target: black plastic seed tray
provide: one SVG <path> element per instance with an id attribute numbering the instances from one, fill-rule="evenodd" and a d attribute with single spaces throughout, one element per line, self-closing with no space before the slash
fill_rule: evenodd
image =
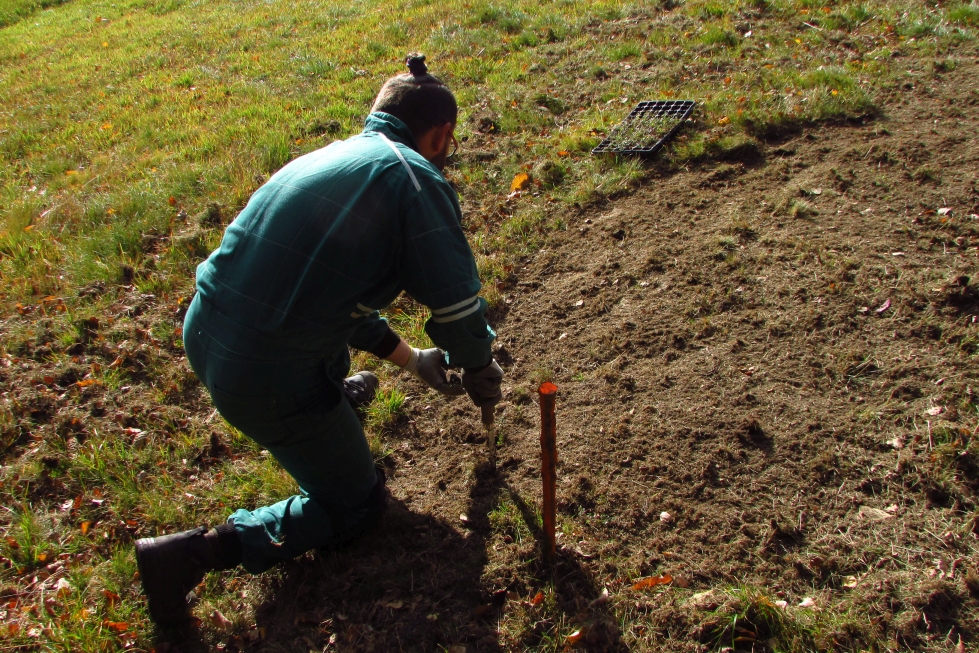
<path id="1" fill-rule="evenodd" d="M 651 156 L 657 152 L 677 133 L 683 122 L 691 115 L 695 102 L 690 100 L 641 101 L 621 123 L 614 127 L 610 134 L 592 151 L 593 154 L 606 153 Z"/>

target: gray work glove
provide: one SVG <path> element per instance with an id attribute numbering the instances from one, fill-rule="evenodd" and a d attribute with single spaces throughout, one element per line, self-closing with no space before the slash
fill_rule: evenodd
<path id="1" fill-rule="evenodd" d="M 502 398 L 501 385 L 504 373 L 494 358 L 487 366 L 480 368 L 472 368 L 464 370 L 462 377 L 462 384 L 468 394 L 475 404 L 479 407 L 496 405 Z"/>
<path id="2" fill-rule="evenodd" d="M 450 396 L 459 396 L 465 392 L 458 374 L 448 372 L 443 351 L 437 348 L 423 350 L 412 348 L 407 362 L 403 368 L 425 384 L 443 394 Z"/>

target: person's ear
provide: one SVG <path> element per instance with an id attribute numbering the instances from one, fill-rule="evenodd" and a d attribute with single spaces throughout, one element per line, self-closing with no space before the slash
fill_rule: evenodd
<path id="1" fill-rule="evenodd" d="M 447 123 L 444 125 L 435 127 L 431 132 L 432 138 L 430 144 L 434 152 L 442 152 L 445 150 L 447 143 L 447 139 L 451 138 L 453 127 L 452 123 Z"/>

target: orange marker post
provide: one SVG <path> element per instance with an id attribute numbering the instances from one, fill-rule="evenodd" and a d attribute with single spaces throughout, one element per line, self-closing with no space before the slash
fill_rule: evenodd
<path id="1" fill-rule="evenodd" d="M 545 382 L 539 387 L 541 414 L 541 435 L 543 498 L 543 520 L 544 556 L 547 561 L 553 561 L 556 551 L 555 531 L 556 527 L 556 465 L 557 461 L 556 438 L 555 400 L 558 387 L 552 383 Z"/>

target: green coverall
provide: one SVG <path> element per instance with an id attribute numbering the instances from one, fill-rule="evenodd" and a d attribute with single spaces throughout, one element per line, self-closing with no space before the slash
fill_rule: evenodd
<path id="1" fill-rule="evenodd" d="M 392 114 L 370 113 L 362 133 L 291 161 L 256 192 L 225 233 L 220 247 L 197 268 L 197 292 L 187 314 L 183 332 L 188 361 L 209 392 L 216 408 L 228 422 L 267 449 L 298 483 L 303 493 L 270 506 L 234 512 L 229 518 L 243 542 L 243 567 L 255 574 L 312 548 L 339 543 L 368 514 L 364 504 L 376 481 L 372 458 L 360 422 L 344 396 L 342 382 L 350 367 L 348 345 L 386 358 L 400 341 L 378 312 L 404 291 L 433 312 L 425 327 L 434 344 L 446 351 L 450 366 L 477 367 L 490 363 L 494 331 L 488 326 L 474 258 L 461 226 L 461 212 L 455 192 L 435 166 L 418 153 L 410 130 Z"/>

